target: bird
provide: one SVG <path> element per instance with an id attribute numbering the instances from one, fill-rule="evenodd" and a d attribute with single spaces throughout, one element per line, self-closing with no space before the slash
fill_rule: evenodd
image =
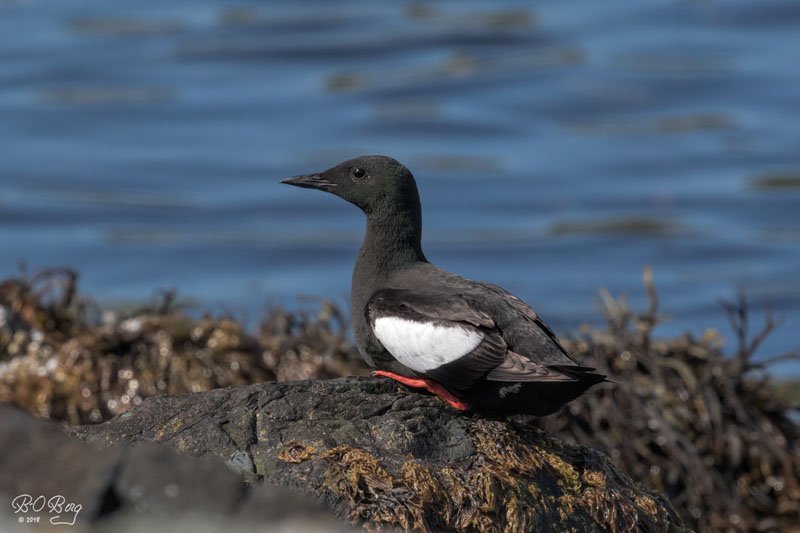
<path id="1" fill-rule="evenodd" d="M 538 416 L 551 414 L 581 395 L 592 386 L 608 380 L 593 368 L 581 365 L 564 347 L 553 332 L 530 306 L 501 287 L 490 283 L 470 280 L 440 268 L 429 262 L 422 250 L 422 210 L 416 180 L 407 167 L 389 156 L 360 156 L 340 163 L 324 171 L 285 178 L 281 183 L 331 193 L 360 208 L 366 216 L 366 230 L 354 266 L 351 291 L 352 327 L 358 351 L 376 376 L 389 378 L 411 388 L 427 390 L 457 410 L 483 412 L 504 415 L 524 414 Z"/>

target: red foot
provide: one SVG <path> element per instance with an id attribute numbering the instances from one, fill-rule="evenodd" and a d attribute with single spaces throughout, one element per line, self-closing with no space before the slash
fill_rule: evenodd
<path id="1" fill-rule="evenodd" d="M 437 382 L 424 378 L 411 378 L 403 376 L 386 371 L 380 370 L 372 372 L 372 376 L 384 377 L 392 379 L 412 388 L 422 388 L 439 397 L 449 405 L 455 409 L 461 411 L 467 411 L 471 410 L 471 406 L 467 403 L 454 395 Z"/>

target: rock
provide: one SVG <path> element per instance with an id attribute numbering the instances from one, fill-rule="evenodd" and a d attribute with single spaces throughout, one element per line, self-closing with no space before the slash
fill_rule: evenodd
<path id="1" fill-rule="evenodd" d="M 97 448 L 75 438 L 53 423 L 36 420 L 14 407 L 0 404 L 0 531 L 24 531 L 18 523 L 28 521 L 36 530 L 121 532 L 132 531 L 228 531 L 232 532 L 269 531 L 282 527 L 287 531 L 350 531 L 348 527 L 313 500 L 281 488 L 246 484 L 242 476 L 211 455 L 202 459 L 180 455 L 168 446 L 152 442 Z M 62 496 L 61 508 L 50 508 L 50 503 L 56 504 Z"/>
<path id="2" fill-rule="evenodd" d="M 220 457 L 245 477 L 277 484 L 320 497 L 342 517 L 357 523 L 422 530 L 449 531 L 683 531 L 681 519 L 663 496 L 640 485 L 619 471 L 604 454 L 582 446 L 570 446 L 521 421 L 505 421 L 454 412 L 435 397 L 410 392 L 387 380 L 368 378 L 338 379 L 256 384 L 171 397 L 152 397 L 131 411 L 103 424 L 74 428 L 74 433 L 87 441 L 106 447 L 160 441 L 187 455 Z"/>

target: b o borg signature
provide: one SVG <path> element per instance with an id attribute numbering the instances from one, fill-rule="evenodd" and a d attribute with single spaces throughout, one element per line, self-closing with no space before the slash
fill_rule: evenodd
<path id="1" fill-rule="evenodd" d="M 76 520 L 78 515 L 82 509 L 82 505 L 71 502 L 67 502 L 65 497 L 61 495 L 56 495 L 49 498 L 43 495 L 35 497 L 29 494 L 20 494 L 13 499 L 11 503 L 12 510 L 15 515 L 20 515 L 18 519 L 18 523 L 39 523 L 41 518 L 40 513 L 44 513 L 50 516 L 49 521 L 51 525 L 75 525 Z"/>

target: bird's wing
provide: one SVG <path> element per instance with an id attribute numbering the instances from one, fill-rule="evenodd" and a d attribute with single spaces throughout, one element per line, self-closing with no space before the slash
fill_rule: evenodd
<path id="1" fill-rule="evenodd" d="M 515 382 L 534 382 L 549 381 L 571 382 L 578 381 L 577 377 L 565 371 L 565 367 L 556 367 L 535 362 L 526 357 L 509 350 L 503 362 L 488 373 L 485 378 L 490 381 Z"/>
<path id="2" fill-rule="evenodd" d="M 429 376 L 450 389 L 467 390 L 482 378 L 500 381 L 575 381 L 573 377 L 509 351 L 505 342 L 493 319 L 470 294 L 431 289 L 386 289 L 376 292 L 366 305 L 367 319 L 376 337 L 393 357 L 407 367 L 422 375 Z"/>
<path id="3" fill-rule="evenodd" d="M 494 319 L 478 305 L 474 301 L 474 297 L 466 293 L 442 290 L 417 288 L 419 289 L 385 289 L 377 291 L 369 300 L 367 306 L 368 319 L 375 315 L 388 315 L 405 317 L 422 318 L 428 321 L 442 321 L 458 323 L 477 328 L 495 328 Z"/>
<path id="4" fill-rule="evenodd" d="M 555 334 L 550 328 L 529 305 L 517 297 L 501 287 L 487 282 L 482 282 L 480 285 L 503 298 L 506 303 L 516 311 L 520 319 L 530 324 L 530 326 L 539 330 L 545 334 L 566 359 L 577 365 L 581 365 L 566 349 L 561 343 Z"/>

